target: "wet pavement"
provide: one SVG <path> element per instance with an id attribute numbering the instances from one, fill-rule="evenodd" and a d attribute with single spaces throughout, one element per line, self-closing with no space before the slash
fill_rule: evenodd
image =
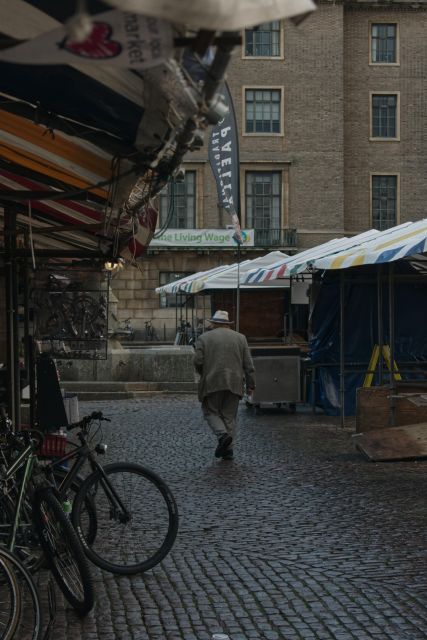
<path id="1" fill-rule="evenodd" d="M 232 640 L 353 640 L 419 640 L 427 638 L 427 537 L 426 475 L 427 461 L 371 463 L 356 452 L 351 441 L 352 427 L 340 428 L 339 420 L 301 410 L 295 416 L 282 409 L 267 410 L 257 416 L 242 403 L 239 412 L 239 429 L 234 461 L 219 461 L 214 457 L 215 441 L 201 417 L 200 405 L 194 395 L 156 395 L 145 399 L 80 403 L 80 415 L 99 409 L 113 421 L 104 428 L 104 441 L 108 443 L 108 461 L 132 460 L 154 469 L 173 490 L 180 513 L 180 527 L 174 547 L 161 564 L 144 574 L 121 578 L 93 568 L 97 599 L 95 609 L 81 621 L 58 594 L 54 639 L 114 640 L 210 640 L 213 633 L 226 632 Z"/>

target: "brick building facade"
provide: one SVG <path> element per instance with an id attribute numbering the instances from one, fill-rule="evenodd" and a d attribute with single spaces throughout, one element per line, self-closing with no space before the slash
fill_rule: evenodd
<path id="1" fill-rule="evenodd" d="M 374 226 L 381 229 L 425 217 L 427 149 L 427 114 L 425 84 L 427 76 L 427 2 L 336 1 L 320 2 L 317 10 L 297 27 L 289 21 L 265 25 L 245 32 L 242 47 L 236 49 L 227 74 L 238 125 L 240 153 L 241 227 L 255 229 L 255 245 L 243 249 L 244 258 L 255 257 L 277 249 L 294 252 L 340 236 L 359 233 Z M 224 248 L 171 246 L 166 248 L 151 245 L 139 269 L 129 268 L 114 276 L 112 286 L 117 299 L 119 318 L 131 317 L 136 328 L 143 329 L 145 320 L 151 319 L 161 337 L 170 337 L 175 332 L 177 312 L 172 299 L 160 298 L 153 289 L 180 275 L 236 261 L 235 248 Z M 202 149 L 187 156 L 185 181 L 176 187 L 174 225 L 193 229 L 224 229 L 228 223 L 227 214 L 219 208 L 215 182 L 207 158 L 207 135 Z M 210 311 L 210 298 L 205 298 L 197 305 L 203 306 Z M 166 212 L 168 200 L 166 194 L 159 204 Z"/>

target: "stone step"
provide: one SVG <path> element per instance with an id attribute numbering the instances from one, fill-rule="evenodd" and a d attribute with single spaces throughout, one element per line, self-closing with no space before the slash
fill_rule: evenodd
<path id="1" fill-rule="evenodd" d="M 194 382 L 114 382 L 86 381 L 82 382 L 74 381 L 62 381 L 61 388 L 67 392 L 76 394 L 80 400 L 94 400 L 125 399 L 143 397 L 154 394 L 167 393 L 195 393 L 198 385 Z"/>

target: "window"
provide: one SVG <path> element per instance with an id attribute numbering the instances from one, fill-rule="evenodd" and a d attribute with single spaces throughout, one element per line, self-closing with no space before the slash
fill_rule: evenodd
<path id="1" fill-rule="evenodd" d="M 246 227 L 255 229 L 255 245 L 264 246 L 279 245 L 281 237 L 281 172 L 246 172 Z"/>
<path id="2" fill-rule="evenodd" d="M 254 133 L 259 134 L 281 134 L 281 89 L 245 89 L 245 132 L 250 134 Z"/>
<path id="3" fill-rule="evenodd" d="M 397 24 L 393 23 L 378 23 L 371 25 L 371 62 L 373 63 L 390 64 L 397 63 Z"/>
<path id="4" fill-rule="evenodd" d="M 280 21 L 272 21 L 274 22 L 265 23 L 254 28 L 245 30 L 245 57 L 281 57 L 281 26 Z"/>
<path id="5" fill-rule="evenodd" d="M 381 231 L 397 225 L 397 190 L 398 182 L 397 175 L 372 175 L 372 227 Z"/>
<path id="6" fill-rule="evenodd" d="M 178 182 L 171 180 L 159 195 L 160 197 L 159 207 L 160 215 L 160 226 L 166 226 L 169 228 L 195 228 L 196 188 L 195 184 L 196 180 L 196 171 L 186 171 L 184 181 Z"/>
<path id="7" fill-rule="evenodd" d="M 168 308 L 183 307 L 186 305 L 192 308 L 194 296 L 188 296 L 182 293 L 173 293 L 169 294 L 163 293 L 160 296 L 160 308 Z M 181 279 L 192 274 L 192 272 L 159 272 L 159 286 L 163 286 L 170 283 Z"/>
<path id="8" fill-rule="evenodd" d="M 377 138 L 391 138 L 396 139 L 398 136 L 398 122 L 397 118 L 398 108 L 398 98 L 397 94 L 372 94 L 372 137 Z"/>

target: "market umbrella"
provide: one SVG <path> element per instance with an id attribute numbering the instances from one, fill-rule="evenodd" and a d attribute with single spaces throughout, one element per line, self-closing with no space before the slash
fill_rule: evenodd
<path id="1" fill-rule="evenodd" d="M 108 4 L 126 11 L 134 11 L 150 16 L 166 19 L 172 22 L 205 29 L 212 31 L 233 31 L 275 20 L 303 15 L 314 10 L 316 6 L 312 0 L 105 0 Z"/>

